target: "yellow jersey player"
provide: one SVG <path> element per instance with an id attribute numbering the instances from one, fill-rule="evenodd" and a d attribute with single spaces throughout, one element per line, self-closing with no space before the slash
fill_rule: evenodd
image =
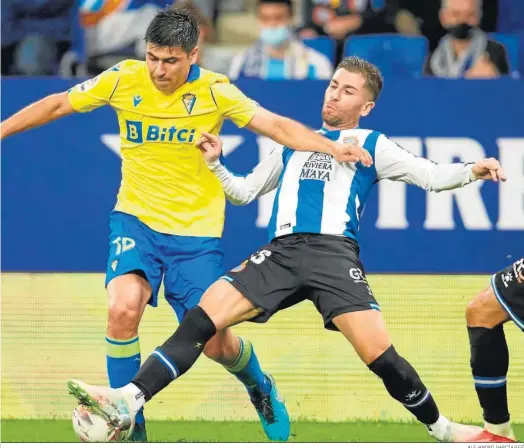
<path id="1" fill-rule="evenodd" d="M 196 306 L 205 290 L 224 273 L 222 252 L 220 246 L 224 220 L 225 200 L 221 184 L 206 166 L 196 144 L 202 132 L 218 134 L 224 119 L 230 119 L 239 127 L 245 126 L 282 144 L 298 150 L 312 150 L 330 154 L 340 161 L 372 163 L 368 152 L 356 146 L 337 144 L 289 119 L 271 113 L 248 98 L 222 75 L 197 67 L 199 29 L 195 18 L 186 10 L 170 8 L 159 12 L 146 30 L 147 61 L 127 60 L 63 93 L 51 95 L 27 107 L 2 123 L 1 138 L 30 129 L 75 112 L 88 112 L 107 104 L 115 110 L 120 128 L 122 163 L 122 180 L 116 205 L 110 216 L 109 254 L 106 278 L 109 306 L 107 333 L 107 371 L 111 387 L 122 387 L 134 377 L 140 366 L 138 327 L 146 305 L 156 306 L 160 283 L 164 280 L 165 296 L 181 321 L 188 310 Z M 262 371 L 249 341 L 236 337 L 226 328 L 207 343 L 194 348 L 223 365 L 245 385 L 268 437 L 272 440 L 286 440 L 289 435 L 289 419 L 272 377 Z M 134 433 L 134 440 L 146 440 L 144 416 L 138 414 Z M 170 369 L 173 378 L 178 375 L 176 369 Z M 161 349 L 154 352 L 162 360 Z"/>

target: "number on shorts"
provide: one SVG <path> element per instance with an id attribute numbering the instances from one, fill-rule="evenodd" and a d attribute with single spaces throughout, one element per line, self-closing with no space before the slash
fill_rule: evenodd
<path id="1" fill-rule="evenodd" d="M 125 252 L 134 248 L 136 244 L 134 240 L 130 238 L 126 237 L 117 237 L 116 239 L 111 242 L 116 245 L 116 251 L 115 255 L 119 255 L 124 252 Z"/>
<path id="2" fill-rule="evenodd" d="M 265 259 L 271 255 L 271 251 L 267 250 L 262 250 L 257 253 L 258 254 L 253 255 L 250 259 L 253 263 L 257 264 L 257 265 L 262 263 Z"/>

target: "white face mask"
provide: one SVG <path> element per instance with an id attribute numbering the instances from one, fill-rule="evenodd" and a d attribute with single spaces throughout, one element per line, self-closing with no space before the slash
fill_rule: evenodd
<path id="1" fill-rule="evenodd" d="M 290 39 L 291 33 L 290 28 L 286 26 L 282 26 L 278 27 L 264 27 L 261 29 L 260 38 L 262 42 L 268 45 L 277 47 L 288 41 Z"/>

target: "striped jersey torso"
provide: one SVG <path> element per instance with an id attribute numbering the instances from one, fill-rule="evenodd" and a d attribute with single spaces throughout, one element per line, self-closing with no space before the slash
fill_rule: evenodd
<path id="1" fill-rule="evenodd" d="M 374 164 L 368 168 L 359 163 L 339 163 L 330 155 L 312 152 L 299 152 L 285 147 L 281 150 L 283 167 L 280 177 L 280 181 L 273 206 L 272 215 L 268 227 L 269 239 L 293 233 L 313 233 L 341 235 L 357 239 L 360 216 L 371 189 L 377 181 L 377 172 Z M 367 150 L 375 162 L 375 151 L 378 139 L 382 134 L 376 131 L 363 129 L 355 129 L 340 131 L 328 131 L 322 128 L 319 132 L 329 139 L 343 143 L 355 141 Z"/>

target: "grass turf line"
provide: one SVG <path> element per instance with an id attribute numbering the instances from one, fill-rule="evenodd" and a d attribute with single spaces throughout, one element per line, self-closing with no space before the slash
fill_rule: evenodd
<path id="1" fill-rule="evenodd" d="M 301 421 L 292 423 L 290 441 L 299 442 L 427 442 L 434 441 L 427 433 L 423 425 L 407 423 L 379 422 L 308 422 Z M 149 441 L 154 442 L 267 442 L 266 438 L 259 423 L 255 422 L 176 421 L 149 421 L 147 426 Z M 6 419 L 1 421 L 1 442 L 78 442 L 72 428 L 71 420 L 24 420 Z M 518 438 L 522 438 L 524 434 L 524 424 L 513 425 Z"/>

